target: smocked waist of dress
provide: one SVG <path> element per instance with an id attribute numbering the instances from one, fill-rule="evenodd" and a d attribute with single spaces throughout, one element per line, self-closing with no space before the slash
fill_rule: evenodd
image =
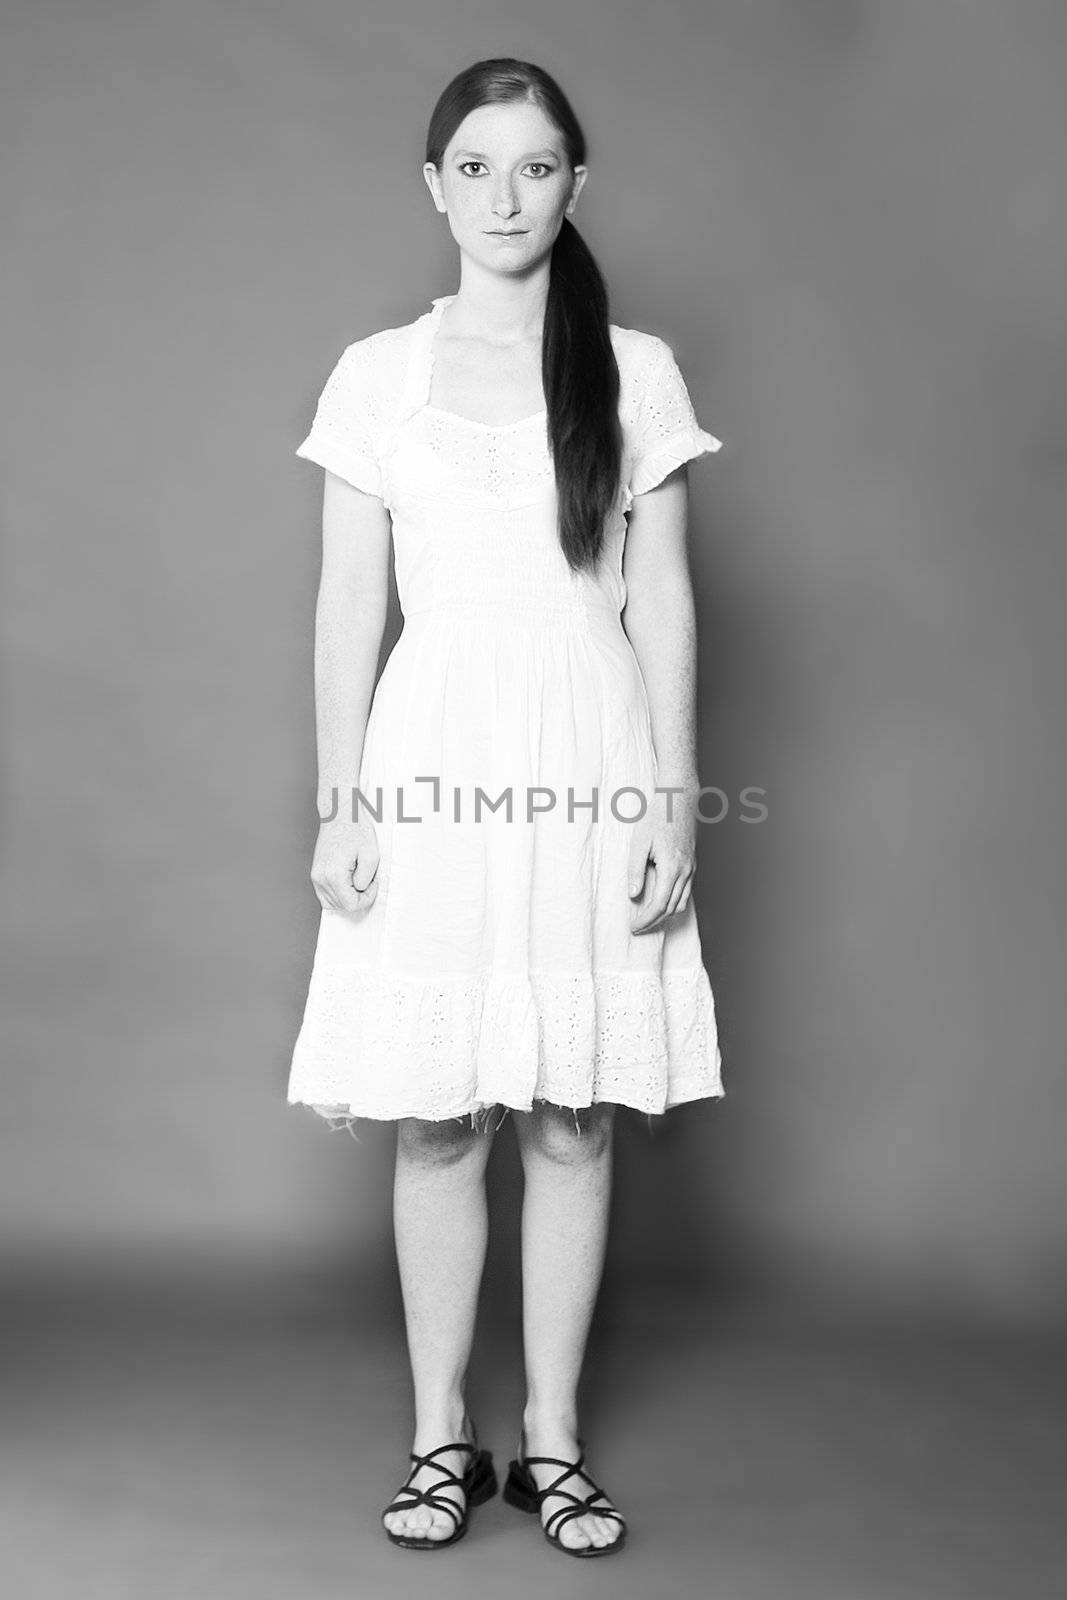
<path id="1" fill-rule="evenodd" d="M 542 594 L 521 591 L 459 594 L 455 593 L 401 605 L 405 621 L 465 619 L 480 627 L 491 627 L 496 623 L 511 628 L 525 624 L 542 625 L 554 622 L 582 624 L 600 622 L 618 624 L 621 608 L 615 595 L 593 587 Z"/>

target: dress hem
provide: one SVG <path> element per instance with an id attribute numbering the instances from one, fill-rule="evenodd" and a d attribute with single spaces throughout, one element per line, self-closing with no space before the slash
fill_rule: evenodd
<path id="1" fill-rule="evenodd" d="M 485 1118 L 498 1109 L 505 1115 L 510 1111 L 531 1112 L 537 1104 L 549 1104 L 575 1113 L 592 1109 L 596 1104 L 611 1104 L 649 1116 L 662 1116 L 669 1110 L 704 1099 L 722 1099 L 725 1093 L 720 1074 L 709 1080 L 706 1074 L 673 1082 L 666 1102 L 653 1105 L 636 1097 L 627 1098 L 624 1090 L 596 1096 L 590 1101 L 574 1103 L 547 1093 L 533 1096 L 528 1103 L 514 1103 L 505 1099 L 473 1100 L 447 1111 L 430 1112 L 412 1105 L 389 1108 L 357 1109 L 356 1104 L 326 1104 L 312 1100 L 288 1097 L 287 1106 L 311 1110 L 319 1120 L 350 1129 L 357 1121 L 392 1122 L 411 1117 L 430 1122 L 442 1122 L 470 1117 L 474 1122 Z"/>

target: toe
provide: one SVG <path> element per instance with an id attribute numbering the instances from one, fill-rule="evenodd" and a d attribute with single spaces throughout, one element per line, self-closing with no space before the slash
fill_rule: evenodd
<path id="1" fill-rule="evenodd" d="M 576 1548 L 590 1545 L 596 1548 L 604 1548 L 616 1541 L 620 1531 L 620 1525 L 613 1519 L 599 1516 L 594 1513 L 588 1513 L 580 1517 L 574 1518 L 564 1529 L 560 1537 L 572 1548 Z"/>
<path id="2" fill-rule="evenodd" d="M 589 1530 L 589 1542 L 599 1549 L 606 1545 L 605 1530 L 602 1517 L 590 1517 L 587 1526 Z"/>
<path id="3" fill-rule="evenodd" d="M 583 1516 L 570 1519 L 560 1531 L 560 1540 L 570 1548 L 581 1548 L 587 1546 L 591 1541 L 587 1524 L 588 1519 Z"/>
<path id="4" fill-rule="evenodd" d="M 392 1531 L 402 1537 L 418 1536 L 420 1529 L 416 1520 L 417 1512 L 413 1509 L 398 1513 L 393 1520 Z"/>

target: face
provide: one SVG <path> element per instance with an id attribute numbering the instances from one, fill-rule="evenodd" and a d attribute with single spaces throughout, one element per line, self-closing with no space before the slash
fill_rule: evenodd
<path id="1" fill-rule="evenodd" d="M 588 171 L 584 166 L 570 168 L 559 132 L 539 107 L 523 101 L 481 106 L 469 114 L 456 130 L 443 155 L 439 170 L 428 162 L 423 169 L 438 211 L 445 213 L 460 250 L 491 271 L 516 276 L 544 258 L 552 248 L 565 216 L 572 212 Z"/>

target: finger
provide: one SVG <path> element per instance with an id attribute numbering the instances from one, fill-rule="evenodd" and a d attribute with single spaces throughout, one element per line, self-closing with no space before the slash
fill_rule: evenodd
<path id="1" fill-rule="evenodd" d="M 682 873 L 678 876 L 666 908 L 665 916 L 669 917 L 675 914 L 680 908 L 681 901 L 686 891 L 689 881 L 686 874 Z"/>
<path id="2" fill-rule="evenodd" d="M 340 896 L 341 908 L 347 911 L 356 911 L 366 909 L 373 904 L 377 893 L 377 885 L 373 881 L 367 890 L 361 891 L 350 885 Z"/>
<path id="3" fill-rule="evenodd" d="M 631 930 L 632 934 L 643 934 L 657 930 L 660 926 L 662 921 L 662 912 L 659 908 L 655 908 L 655 914 L 651 916 L 649 920 L 640 923 L 636 925 L 632 925 Z"/>
<path id="4" fill-rule="evenodd" d="M 366 861 L 353 863 L 348 872 L 345 884 L 345 891 L 363 895 L 377 893 L 377 876 L 379 862 L 376 860 L 372 862 Z"/>
<path id="5" fill-rule="evenodd" d="M 646 844 L 641 851 L 631 856 L 628 871 L 628 888 L 631 899 L 637 897 L 642 891 L 645 885 L 648 865 L 648 848 Z"/>
<path id="6" fill-rule="evenodd" d="M 657 893 L 647 909 L 646 919 L 631 931 L 644 932 L 655 930 L 672 913 L 679 894 L 685 883 L 685 875 L 681 872 L 666 880 L 662 891 L 657 888 Z"/>
<path id="7" fill-rule="evenodd" d="M 640 920 L 635 924 L 631 924 L 631 932 L 636 933 L 641 933 L 653 930 L 663 914 L 667 901 L 670 884 L 661 889 L 658 885 L 647 907 L 643 908 L 640 914 Z"/>

